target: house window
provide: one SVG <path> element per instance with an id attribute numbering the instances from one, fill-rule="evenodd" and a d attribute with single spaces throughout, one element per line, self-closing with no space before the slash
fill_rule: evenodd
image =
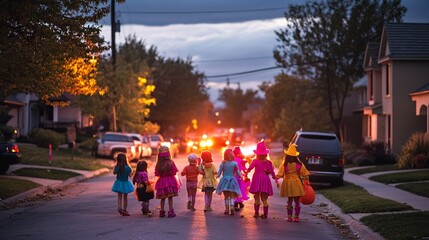
<path id="1" fill-rule="evenodd" d="M 368 81 L 369 93 L 369 99 L 370 101 L 374 100 L 373 91 L 373 71 L 369 71 L 368 77 L 369 77 Z"/>
<path id="2" fill-rule="evenodd" d="M 385 82 L 386 84 L 386 96 L 389 96 L 390 94 L 391 77 L 390 70 L 391 66 L 390 68 L 390 63 L 388 63 L 387 65 L 386 63 L 386 68 L 385 68 L 386 70 L 385 74 L 386 76 L 386 80 L 385 78 L 386 82 Z"/>
<path id="3" fill-rule="evenodd" d="M 387 146 L 390 150 L 391 148 L 391 115 L 387 115 L 387 142 L 386 140 L 387 144 Z"/>

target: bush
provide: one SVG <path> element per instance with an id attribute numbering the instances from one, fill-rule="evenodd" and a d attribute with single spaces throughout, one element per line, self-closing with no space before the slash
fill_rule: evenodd
<path id="1" fill-rule="evenodd" d="M 53 149 L 57 149 L 59 145 L 66 142 L 65 134 L 61 134 L 56 132 L 52 130 L 44 129 L 39 129 L 33 129 L 30 134 L 30 137 L 33 143 L 34 142 L 38 147 L 48 148 L 50 143 L 51 144 Z"/>
<path id="2" fill-rule="evenodd" d="M 392 164 L 396 163 L 393 155 L 387 153 L 386 150 L 386 146 L 384 142 L 380 141 L 376 140 L 378 141 L 365 142 L 362 146 L 362 150 L 366 156 L 367 157 L 363 157 L 363 158 L 367 164 L 364 165 L 377 165 Z"/>
<path id="3" fill-rule="evenodd" d="M 4 139 L 5 140 L 7 141 L 13 138 L 14 136 L 14 129 L 12 127 L 4 125 L 0 125 L 0 131 Z"/>
<path id="4" fill-rule="evenodd" d="M 429 133 L 416 133 L 411 136 L 403 147 L 399 155 L 398 164 L 399 168 L 424 168 L 422 167 L 429 168 Z"/>

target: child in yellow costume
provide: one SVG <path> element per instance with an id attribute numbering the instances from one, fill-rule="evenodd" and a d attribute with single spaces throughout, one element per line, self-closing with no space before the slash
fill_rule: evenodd
<path id="1" fill-rule="evenodd" d="M 280 166 L 276 178 L 283 178 L 280 191 L 280 197 L 288 197 L 287 206 L 288 222 L 299 222 L 300 220 L 299 216 L 301 208 L 299 200 L 301 196 L 304 196 L 305 194 L 303 183 L 303 179 L 308 179 L 309 173 L 304 164 L 298 159 L 299 153 L 297 150 L 297 145 L 292 143 L 284 153 L 286 154 L 284 160 Z M 293 209 L 292 202 L 295 202 L 295 214 L 293 218 L 292 217 Z"/>

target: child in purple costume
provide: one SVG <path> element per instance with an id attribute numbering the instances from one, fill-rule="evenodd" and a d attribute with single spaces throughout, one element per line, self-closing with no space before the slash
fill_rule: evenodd
<path id="1" fill-rule="evenodd" d="M 136 194 L 137 200 L 142 202 L 141 206 L 141 210 L 143 215 L 151 216 L 153 214 L 152 213 L 149 209 L 149 201 L 154 198 L 154 192 L 146 192 L 146 188 L 151 184 L 149 180 L 149 177 L 147 171 L 148 165 L 146 161 L 142 160 L 137 163 L 136 171 L 133 178 L 133 182 L 136 186 Z"/>
<path id="2" fill-rule="evenodd" d="M 259 209 L 262 200 L 264 214 L 260 216 L 262 218 L 267 218 L 268 214 L 268 197 L 273 195 L 273 189 L 271 181 L 269 178 L 270 174 L 277 184 L 278 181 L 274 172 L 274 168 L 273 163 L 269 160 L 267 158 L 269 151 L 266 147 L 265 142 L 261 141 L 263 142 L 258 143 L 255 151 L 256 157 L 252 162 L 247 171 L 248 172 L 255 169 L 249 191 L 250 193 L 254 194 L 255 203 L 254 206 L 255 213 L 254 216 L 255 218 L 259 217 Z"/>
<path id="3" fill-rule="evenodd" d="M 161 200 L 161 209 L 159 215 L 161 217 L 165 217 L 165 209 L 164 211 L 165 203 L 165 199 L 168 198 L 169 211 L 168 212 L 168 217 L 175 217 L 176 215 L 173 208 L 173 197 L 178 196 L 179 184 L 176 177 L 176 173 L 179 171 L 175 164 L 170 155 L 169 148 L 166 146 L 160 146 L 158 152 L 157 162 L 155 168 L 155 176 L 159 177 L 155 185 L 156 194 L 156 198 Z"/>
<path id="4" fill-rule="evenodd" d="M 245 182 L 241 176 L 236 175 L 237 180 L 240 186 L 241 193 L 242 193 L 241 197 L 238 197 L 235 199 L 234 206 L 235 211 L 239 211 L 240 209 L 244 207 L 243 201 L 245 201 L 249 199 L 248 194 L 248 187 L 250 186 L 250 182 L 249 181 Z M 242 176 L 245 176 L 245 172 L 247 169 L 245 165 L 248 162 L 243 160 L 245 157 L 241 151 L 240 147 L 236 147 L 233 149 L 234 157 L 234 158 L 237 163 L 239 170 L 242 174 Z"/>

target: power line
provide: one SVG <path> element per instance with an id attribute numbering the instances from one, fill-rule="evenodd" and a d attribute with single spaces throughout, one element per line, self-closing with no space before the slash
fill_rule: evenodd
<path id="1" fill-rule="evenodd" d="M 124 11 L 121 13 L 130 14 L 197 14 L 218 13 L 231 13 L 252 12 L 268 11 L 283 10 L 288 8 L 286 7 L 279 7 L 277 8 L 272 8 L 252 9 L 232 10 L 216 10 L 196 11 Z"/>
<path id="2" fill-rule="evenodd" d="M 273 57 L 271 56 L 267 56 L 263 57 L 258 57 L 244 58 L 226 59 L 221 59 L 203 60 L 195 60 L 192 62 L 197 62 L 201 63 L 208 62 L 221 62 L 238 61 L 254 60 L 265 59 L 273 59 Z"/>
<path id="3" fill-rule="evenodd" d="M 241 72 L 226 74 L 216 75 L 210 76 L 206 76 L 206 78 L 217 78 L 233 76 L 248 74 L 258 72 L 270 70 L 279 68 L 283 68 L 280 66 L 273 66 L 275 67 L 271 67 L 265 68 L 252 70 Z"/>

